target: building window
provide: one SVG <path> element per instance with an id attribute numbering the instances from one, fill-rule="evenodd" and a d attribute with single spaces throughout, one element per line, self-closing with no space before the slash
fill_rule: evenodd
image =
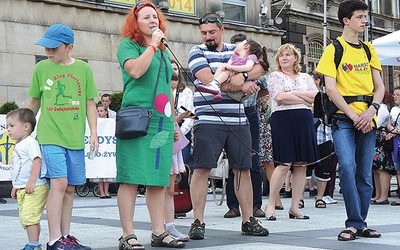
<path id="1" fill-rule="evenodd" d="M 310 42 L 308 48 L 308 60 L 306 72 L 314 72 L 315 69 L 322 55 L 323 51 L 323 46 L 321 43 L 314 41 L 315 42 Z"/>
<path id="2" fill-rule="evenodd" d="M 392 5 L 393 17 L 395 18 L 399 18 L 400 14 L 399 7 L 400 1 L 398 0 L 392 0 L 391 3 L 392 1 Z"/>
<path id="3" fill-rule="evenodd" d="M 316 42 L 310 42 L 309 45 L 309 53 L 308 57 L 314 59 L 318 59 L 318 61 L 321 57 L 323 52 L 323 47 L 320 43 Z"/>
<path id="4" fill-rule="evenodd" d="M 374 0 L 370 1 L 373 3 L 371 3 L 372 7 L 372 12 L 377 14 L 381 14 L 381 10 L 379 2 L 379 0 Z"/>
<path id="5" fill-rule="evenodd" d="M 371 0 L 372 10 L 373 13 L 382 14 L 390 16 L 392 16 L 395 18 L 399 18 L 400 13 L 399 8 L 400 1 L 398 0 Z"/>
<path id="6" fill-rule="evenodd" d="M 225 13 L 224 21 L 225 20 L 240 22 L 244 22 L 243 23 L 247 22 L 247 0 L 223 0 L 223 9 Z"/>

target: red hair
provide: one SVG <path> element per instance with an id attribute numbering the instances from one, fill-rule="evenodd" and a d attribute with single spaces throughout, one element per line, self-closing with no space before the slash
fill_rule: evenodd
<path id="1" fill-rule="evenodd" d="M 121 36 L 124 38 L 126 37 L 131 39 L 131 40 L 136 42 L 140 45 L 143 46 L 147 45 L 145 41 L 145 37 L 144 36 L 139 30 L 139 28 L 136 15 L 143 7 L 147 6 L 152 8 L 156 11 L 159 21 L 159 29 L 163 31 L 164 34 L 166 30 L 166 20 L 162 12 L 154 6 L 154 4 L 148 1 L 140 1 L 145 3 L 137 9 L 136 10 L 136 6 L 141 2 L 139 2 L 132 8 L 130 12 L 127 16 L 122 28 Z M 159 47 L 162 50 L 166 50 L 165 46 L 161 43 Z"/>

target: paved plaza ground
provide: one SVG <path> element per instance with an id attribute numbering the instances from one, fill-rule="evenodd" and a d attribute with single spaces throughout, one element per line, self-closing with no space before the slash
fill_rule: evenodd
<path id="1" fill-rule="evenodd" d="M 379 231 L 383 236 L 378 239 L 361 238 L 350 242 L 338 242 L 337 237 L 338 233 L 344 228 L 345 212 L 343 200 L 340 194 L 335 194 L 335 198 L 339 203 L 327 205 L 327 209 L 318 209 L 314 207 L 314 198 L 309 198 L 306 192 L 304 214 L 311 216 L 310 220 L 288 219 L 288 210 L 291 199 L 282 199 L 285 210 L 276 212 L 277 221 L 268 221 L 263 218 L 259 219 L 269 230 L 271 234 L 267 237 L 242 236 L 240 232 L 241 222 L 240 218 L 227 219 L 222 217 L 227 210 L 226 202 L 221 206 L 217 206 L 214 202 L 212 195 L 208 195 L 205 215 L 206 231 L 206 239 L 198 241 L 191 241 L 187 243 L 186 249 L 265 249 L 274 250 L 283 249 L 287 250 L 320 249 L 382 249 L 386 250 L 399 249 L 400 233 L 400 206 L 381 205 L 371 206 L 367 221 L 370 227 Z M 89 193 L 89 197 L 75 197 L 71 230 L 73 235 L 80 239 L 82 244 L 88 245 L 97 250 L 105 250 L 118 249 L 118 239 L 121 234 L 116 195 L 109 199 L 100 199 Z M 0 235 L 1 249 L 10 250 L 16 250 L 22 248 L 27 243 L 27 237 L 19 222 L 16 200 L 8 199 L 8 203 L 0 206 Z M 134 224 L 139 241 L 148 249 L 153 249 L 150 245 L 151 225 L 145 202 L 145 197 L 138 197 Z M 190 225 L 193 221 L 193 213 L 189 212 L 186 218 L 175 219 L 180 232 L 188 232 Z M 42 232 L 40 240 L 43 246 L 48 239 L 48 232 L 46 216 L 44 213 L 42 223 Z M 263 209 L 269 197 L 263 196 Z M 397 197 L 390 197 L 391 201 L 396 201 Z"/>

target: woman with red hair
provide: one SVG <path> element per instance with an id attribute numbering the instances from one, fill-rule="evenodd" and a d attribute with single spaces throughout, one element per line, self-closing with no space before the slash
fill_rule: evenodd
<path id="1" fill-rule="evenodd" d="M 139 1 L 128 15 L 122 29 L 122 40 L 118 48 L 117 56 L 122 72 L 124 87 L 121 109 L 132 106 L 140 106 L 152 111 L 152 115 L 146 136 L 130 139 L 116 139 L 116 161 L 117 173 L 116 180 L 120 185 L 118 193 L 118 205 L 121 225 L 124 233 L 119 240 L 119 250 L 144 249 L 143 245 L 139 244 L 133 228 L 133 222 L 138 184 L 147 186 L 146 195 L 146 201 L 150 216 L 152 228 L 151 245 L 156 247 L 161 246 L 178 248 L 186 246 L 183 242 L 174 239 L 164 230 L 164 204 L 165 200 L 163 188 L 169 184 L 174 134 L 174 118 L 171 105 L 171 92 L 170 83 L 173 70 L 171 66 L 169 55 L 160 39 L 166 39 L 165 32 L 166 20 L 160 11 L 150 1 Z"/>

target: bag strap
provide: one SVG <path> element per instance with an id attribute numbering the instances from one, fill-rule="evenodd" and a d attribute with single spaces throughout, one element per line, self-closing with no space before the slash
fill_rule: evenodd
<path id="1" fill-rule="evenodd" d="M 393 130 L 394 130 L 398 122 L 398 119 L 400 115 L 400 111 L 396 118 L 395 123 L 393 126 L 394 127 L 391 132 L 390 130 L 391 133 Z"/>
<path id="2" fill-rule="evenodd" d="M 336 40 L 333 40 L 332 44 L 334 45 L 335 49 L 334 60 L 336 68 L 337 70 L 338 68 L 338 67 L 342 58 L 343 54 L 343 47 L 339 41 L 335 39 Z"/>
<path id="3" fill-rule="evenodd" d="M 395 123 L 393 126 L 393 129 L 389 131 L 388 132 L 388 133 L 392 133 L 395 129 L 396 125 L 397 125 L 399 116 L 400 116 L 400 111 L 396 118 Z"/>
<path id="4" fill-rule="evenodd" d="M 397 125 L 399 116 L 400 116 L 400 111 L 396 118 L 395 122 L 394 127 Z"/>
<path id="5" fill-rule="evenodd" d="M 156 83 L 153 95 L 153 106 L 155 109 L 154 105 L 154 101 L 156 97 L 157 90 L 160 77 L 161 69 L 162 69 L 162 65 L 164 60 L 164 56 L 162 51 L 160 51 L 161 55 L 160 66 L 158 71 Z M 150 109 L 149 114 L 150 118 L 152 117 L 153 109 L 152 107 L 151 110 Z"/>
<path id="6" fill-rule="evenodd" d="M 334 60 L 336 68 L 337 70 L 339 66 L 343 55 L 343 47 L 340 42 L 336 39 L 332 41 L 333 46 L 334 44 L 335 49 Z M 372 56 L 369 48 L 364 42 L 360 41 L 359 41 L 363 48 L 367 56 L 369 63 L 371 60 Z"/>
<path id="7" fill-rule="evenodd" d="M 176 91 L 174 105 L 174 107 L 177 113 L 178 110 L 177 107 L 178 106 L 179 94 L 178 89 L 175 89 Z"/>
<path id="8" fill-rule="evenodd" d="M 229 174 L 229 164 L 225 164 L 226 162 L 227 161 L 223 161 L 222 164 L 222 193 L 220 199 L 218 200 L 216 193 L 216 188 L 215 179 L 213 178 L 209 178 L 209 179 L 211 183 L 212 192 L 215 204 L 218 206 L 220 206 L 223 204 L 226 193 L 226 189 L 227 181 L 228 177 L 226 173 L 228 172 L 228 176 Z M 222 154 L 222 159 L 227 159 L 226 153 L 223 149 Z M 228 168 L 228 171 L 225 169 Z"/>

